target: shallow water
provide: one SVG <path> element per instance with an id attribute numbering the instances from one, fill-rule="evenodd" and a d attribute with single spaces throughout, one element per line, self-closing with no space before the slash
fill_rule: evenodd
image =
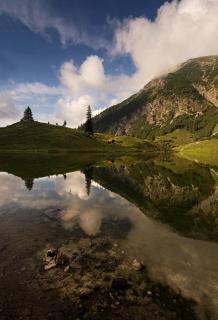
<path id="1" fill-rule="evenodd" d="M 218 203 L 217 172 L 215 168 L 204 167 L 197 164 L 178 159 L 168 161 L 131 159 L 125 159 L 101 161 L 96 164 L 87 165 L 76 171 L 59 174 L 34 179 L 37 174 L 34 168 L 32 176 L 31 169 L 27 168 L 28 176 L 25 176 L 25 164 L 21 174 L 20 168 L 13 167 L 11 171 L 0 173 L 0 210 L 1 294 L 0 311 L 3 319 L 15 319 L 15 314 L 22 314 L 23 319 L 33 319 L 29 305 L 34 299 L 31 286 L 38 286 L 38 275 L 44 252 L 51 247 L 69 251 L 75 244 L 75 239 L 94 239 L 100 237 L 109 238 L 115 248 L 129 261 L 136 259 L 145 265 L 151 280 L 168 286 L 181 295 L 196 302 L 195 311 L 199 319 L 218 319 L 218 313 Z M 68 280 L 59 277 L 58 271 L 52 270 L 55 288 L 55 294 L 65 298 L 71 289 Z M 10 314 L 9 310 L 12 303 L 16 309 Z M 27 300 L 23 303 L 22 291 Z M 51 290 L 46 285 L 42 290 Z M 42 314 L 38 306 L 36 313 Z M 40 289 L 35 287 L 35 292 L 39 293 Z"/>

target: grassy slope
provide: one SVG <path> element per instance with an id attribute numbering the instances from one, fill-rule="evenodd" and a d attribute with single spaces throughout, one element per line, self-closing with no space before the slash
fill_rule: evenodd
<path id="1" fill-rule="evenodd" d="M 156 145 L 150 141 L 136 138 L 135 137 L 127 136 L 113 136 L 115 135 L 97 133 L 96 135 L 95 133 L 96 138 L 101 141 L 106 142 L 109 140 L 114 139 L 115 141 L 115 145 L 118 146 L 127 148 L 131 150 L 137 149 L 140 150 L 153 151 L 158 148 L 156 146 Z"/>
<path id="2" fill-rule="evenodd" d="M 218 139 L 210 139 L 212 140 L 207 140 L 195 142 L 176 148 L 180 155 L 187 158 L 188 159 L 207 164 L 214 166 L 218 166 Z"/>
<path id="3" fill-rule="evenodd" d="M 87 149 L 99 149 L 104 148 L 104 145 L 87 136 L 83 133 L 79 131 L 72 129 L 41 123 L 37 122 L 31 123 L 20 122 L 4 128 L 0 128 L 0 149 L 3 150 L 49 150 L 72 149 L 76 150 Z"/>
<path id="4" fill-rule="evenodd" d="M 164 143 L 162 142 L 168 143 L 172 147 L 183 145 L 194 142 L 196 139 L 194 134 L 187 130 L 183 129 L 176 129 L 176 130 L 165 135 L 157 137 L 155 141 L 155 142 L 160 143 Z"/>
<path id="5" fill-rule="evenodd" d="M 148 151 L 156 151 L 157 149 L 153 144 L 133 138 L 125 137 L 116 138 L 116 143 L 112 145 L 108 145 L 107 141 L 111 137 L 103 135 L 96 135 L 92 138 L 81 131 L 73 129 L 37 122 L 31 123 L 19 122 L 4 128 L 0 128 L 0 151 L 28 151 L 43 152 L 74 151 L 78 153 L 86 151 L 89 152 L 100 152 L 111 153 L 135 151 L 143 150 Z"/>

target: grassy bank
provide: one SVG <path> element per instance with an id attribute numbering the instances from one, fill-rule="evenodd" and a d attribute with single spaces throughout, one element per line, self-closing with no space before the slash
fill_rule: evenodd
<path id="1" fill-rule="evenodd" d="M 115 137 L 115 143 L 111 144 L 106 143 L 111 137 L 106 135 L 98 134 L 91 136 L 79 130 L 37 122 L 28 123 L 26 122 L 19 122 L 7 127 L 0 128 L 0 153 L 38 153 L 42 154 L 47 153 L 83 153 L 81 152 L 90 153 L 105 153 L 109 154 L 120 153 L 144 151 L 157 151 L 157 147 L 147 141 L 142 140 L 130 137 Z"/>
<path id="2" fill-rule="evenodd" d="M 214 166 L 218 166 L 218 139 L 213 139 L 209 140 L 199 141 L 182 146 L 176 148 L 176 149 L 180 155 L 188 159 L 202 163 L 207 164 Z"/>
<path id="3" fill-rule="evenodd" d="M 158 150 L 157 146 L 153 143 L 150 141 L 143 139 L 139 139 L 135 137 L 129 136 L 117 136 L 108 134 L 96 133 L 95 136 L 96 137 L 98 141 L 100 141 L 104 143 L 107 143 L 108 140 L 110 140 L 114 139 L 114 145 L 111 146 L 114 146 L 123 148 L 127 148 L 130 150 L 151 151 Z"/>
<path id="4" fill-rule="evenodd" d="M 67 150 L 71 149 L 72 150 L 82 151 L 83 150 L 89 151 L 93 150 L 97 151 L 106 149 L 107 145 L 93 138 L 78 130 L 42 123 L 38 122 L 28 123 L 23 122 L 19 122 L 4 128 L 0 128 L 0 150 L 15 151 L 32 151 L 39 152 Z"/>
<path id="5" fill-rule="evenodd" d="M 157 137 L 155 140 L 156 143 L 168 143 L 170 147 L 174 147 L 191 143 L 195 141 L 196 141 L 196 139 L 195 135 L 191 132 L 187 130 L 183 129 L 176 129 L 175 131 L 168 133 L 162 136 Z"/>

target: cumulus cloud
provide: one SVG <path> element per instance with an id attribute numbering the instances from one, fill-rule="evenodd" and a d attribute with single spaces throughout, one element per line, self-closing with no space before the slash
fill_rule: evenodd
<path id="1" fill-rule="evenodd" d="M 91 90 L 98 89 L 104 86 L 105 77 L 104 73 L 103 60 L 96 56 L 88 56 L 84 62 L 83 62 L 79 68 L 76 67 L 72 60 L 64 63 L 61 67 L 60 72 L 60 80 L 63 85 L 68 89 L 71 95 L 80 94 L 86 92 L 86 93 Z"/>
<path id="2" fill-rule="evenodd" d="M 100 102 L 104 100 L 105 96 L 105 86 L 107 79 L 104 72 L 103 60 L 97 56 L 88 56 L 85 60 L 80 66 L 76 66 L 73 61 L 68 61 L 63 64 L 60 69 L 60 83 L 64 92 L 63 96 L 58 100 L 55 106 L 55 118 L 68 119 L 68 124 L 74 127 L 83 122 L 84 121 L 88 105 L 96 106 L 98 106 Z"/>
<path id="3" fill-rule="evenodd" d="M 126 19 L 117 29 L 115 35 L 115 45 L 112 49 L 112 53 L 122 55 L 129 54 L 133 61 L 136 67 L 136 72 L 132 78 L 132 85 L 138 88 L 153 78 L 165 72 L 176 65 L 190 58 L 207 55 L 218 54 L 217 32 L 218 28 L 218 0 L 190 0 L 174 1 L 171 3 L 167 2 L 159 9 L 155 21 L 151 21 L 144 17 L 130 19 Z"/>
<path id="4" fill-rule="evenodd" d="M 85 96 L 81 96 L 76 99 L 74 99 L 70 97 L 66 97 L 60 98 L 57 102 L 55 106 L 54 114 L 54 118 L 58 121 L 59 119 L 64 120 L 68 119 L 67 120 L 68 125 L 73 126 L 71 127 L 76 127 L 84 121 L 88 105 L 94 105 L 96 101 L 95 101 L 93 97 L 88 95 L 83 95 Z"/>

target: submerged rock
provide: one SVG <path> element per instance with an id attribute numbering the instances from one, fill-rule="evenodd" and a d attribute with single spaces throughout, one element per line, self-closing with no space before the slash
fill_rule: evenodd
<path id="1" fill-rule="evenodd" d="M 44 269 L 47 270 L 56 267 L 54 271 L 45 275 L 41 282 L 44 287 L 58 288 L 60 294 L 63 299 L 67 298 L 71 306 L 74 311 L 75 317 L 83 315 L 86 320 L 101 319 L 109 319 L 108 315 L 110 315 L 110 319 L 121 319 L 130 320 L 134 319 L 165 320 L 178 320 L 195 319 L 192 309 L 192 302 L 187 301 L 171 291 L 168 287 L 164 287 L 157 283 L 154 283 L 149 277 L 145 265 L 136 259 L 132 260 L 128 259 L 121 251 L 118 246 L 113 246 L 113 243 L 107 238 L 99 238 L 90 239 L 81 239 L 75 244 L 75 240 L 60 248 L 59 250 L 52 248 L 46 252 L 44 260 Z"/>
<path id="2" fill-rule="evenodd" d="M 127 290 L 131 286 L 129 282 L 124 278 L 118 277 L 120 278 L 117 278 L 113 279 L 111 284 L 111 288 L 115 290 Z"/>
<path id="3" fill-rule="evenodd" d="M 46 271 L 51 269 L 55 267 L 56 267 L 58 258 L 58 250 L 54 248 L 50 248 L 52 249 L 47 250 L 47 252 L 44 258 L 44 270 Z"/>
<path id="4" fill-rule="evenodd" d="M 44 266 L 44 270 L 46 271 L 51 269 L 55 267 L 56 267 L 57 263 L 54 261 L 52 261 L 50 262 Z"/>
<path id="5" fill-rule="evenodd" d="M 49 257 L 53 258 L 57 256 L 58 254 L 58 250 L 53 248 L 52 248 L 48 250 L 47 253 L 47 257 Z"/>
<path id="6" fill-rule="evenodd" d="M 136 259 L 135 259 L 132 264 L 133 269 L 136 271 L 140 271 L 144 268 L 144 264 L 140 262 Z"/>

